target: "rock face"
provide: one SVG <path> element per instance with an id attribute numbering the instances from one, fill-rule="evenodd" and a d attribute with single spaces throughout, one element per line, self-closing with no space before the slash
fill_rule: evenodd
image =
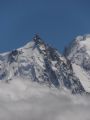
<path id="1" fill-rule="evenodd" d="M 29 80 L 33 82 L 37 82 L 40 84 L 44 84 L 50 87 L 55 87 L 59 89 L 61 89 L 65 88 L 71 91 L 71 93 L 76 94 L 76 93 L 80 94 L 82 93 L 89 92 L 84 86 L 82 83 L 82 82 L 76 73 L 74 67 L 79 66 L 81 70 L 82 68 L 88 75 L 90 72 L 90 65 L 89 63 L 90 59 L 88 51 L 86 51 L 85 45 L 83 46 L 79 44 L 81 43 L 82 41 L 84 45 L 85 39 L 88 37 L 83 38 L 83 37 L 78 38 L 74 41 L 73 45 L 68 48 L 68 51 L 66 55 L 68 57 L 65 57 L 58 52 L 58 51 L 47 44 L 37 35 L 36 35 L 31 42 L 30 42 L 23 47 L 20 48 L 7 53 L 0 54 L 0 80 L 9 81 L 14 79 L 12 78 L 21 78 L 25 80 Z"/>

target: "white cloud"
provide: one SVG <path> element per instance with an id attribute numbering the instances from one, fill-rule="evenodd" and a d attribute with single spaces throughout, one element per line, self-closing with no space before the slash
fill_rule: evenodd
<path id="1" fill-rule="evenodd" d="M 47 86 L 40 86 L 36 83 L 28 83 L 27 81 L 23 82 L 19 80 L 15 80 L 9 84 L 3 84 L 5 83 L 0 84 L 0 120 L 90 120 L 90 98 L 88 95 L 87 97 L 83 96 L 73 96 L 68 93 L 67 94 L 64 92 L 57 90 L 53 88 L 51 89 L 45 87 Z M 17 81 L 19 82 L 17 85 Z"/>

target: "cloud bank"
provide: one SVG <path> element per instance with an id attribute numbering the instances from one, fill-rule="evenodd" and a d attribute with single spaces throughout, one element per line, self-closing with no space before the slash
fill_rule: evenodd
<path id="1" fill-rule="evenodd" d="M 14 81 L 9 84 L 5 84 L 5 83 L 0 84 L 0 120 L 90 120 L 90 97 L 88 96 L 75 96 L 71 95 L 67 92 L 62 91 L 52 88 L 48 88 L 45 86 L 40 86 L 36 83 L 20 82 L 22 81 L 19 80 L 15 81 L 14 83 Z"/>

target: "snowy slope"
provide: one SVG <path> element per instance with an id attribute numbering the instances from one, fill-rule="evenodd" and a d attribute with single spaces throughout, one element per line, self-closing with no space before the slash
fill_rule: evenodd
<path id="1" fill-rule="evenodd" d="M 71 61 L 75 75 L 77 76 L 75 77 L 78 77 L 82 84 L 84 88 L 87 92 L 90 92 L 90 35 L 83 35 L 85 36 L 80 36 L 76 38 L 68 48 L 67 51 L 67 55 L 66 55 L 69 60 Z"/>
<path id="2" fill-rule="evenodd" d="M 90 76 L 85 72 L 83 68 L 82 69 L 79 65 L 73 64 L 71 65 L 73 65 L 73 69 L 75 74 L 79 79 L 85 90 L 86 91 L 90 93 Z"/>

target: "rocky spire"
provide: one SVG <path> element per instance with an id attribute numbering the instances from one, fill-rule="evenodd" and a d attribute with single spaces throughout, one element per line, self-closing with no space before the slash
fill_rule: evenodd
<path id="1" fill-rule="evenodd" d="M 35 34 L 35 37 L 34 35 L 33 41 L 37 44 L 43 44 L 44 42 L 43 41 L 39 35 L 40 34 Z"/>

